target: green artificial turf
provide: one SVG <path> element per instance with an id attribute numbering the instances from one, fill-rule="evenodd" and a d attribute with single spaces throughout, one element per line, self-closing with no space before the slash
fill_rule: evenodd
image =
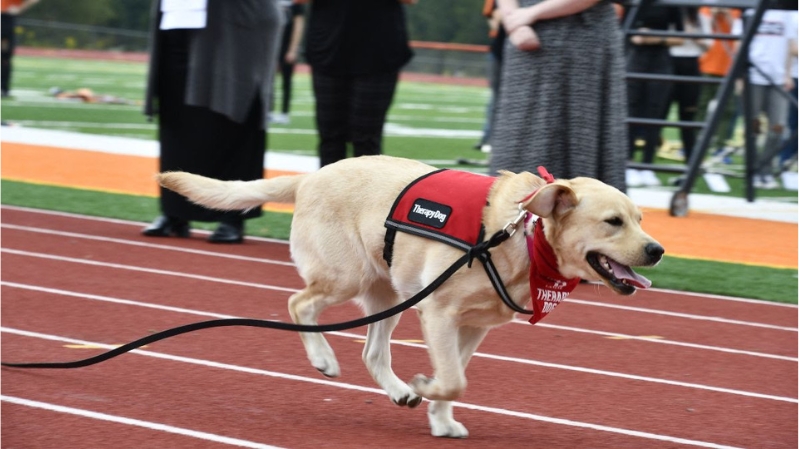
<path id="1" fill-rule="evenodd" d="M 49 58 L 15 57 L 12 98 L 2 99 L 2 119 L 25 127 L 51 129 L 154 140 L 157 126 L 141 113 L 147 67 L 141 63 L 77 60 Z M 388 117 L 384 148 L 385 154 L 422 160 L 436 166 L 485 171 L 486 155 L 472 148 L 481 134 L 489 92 L 488 88 L 411 82 L 400 82 Z M 663 263 L 654 270 L 644 270 L 657 287 L 797 303 L 797 271 L 776 269 L 666 257 Z M 4 181 L 2 185 L 2 203 L 15 205 L 148 222 L 159 213 L 156 198 L 113 194 Z M 313 99 L 309 75 L 295 74 L 290 125 L 271 125 L 267 143 L 268 151 L 315 156 L 317 141 L 313 116 Z M 262 218 L 247 221 L 247 234 L 285 239 L 289 234 L 290 214 L 266 213 Z M 95 93 L 112 95 L 131 101 L 128 105 L 90 104 L 55 99 L 48 92 L 53 87 L 68 90 L 90 87 Z M 759 191 L 758 195 L 776 196 L 790 202 L 797 202 L 797 193 L 783 190 Z M 727 177 L 733 191 L 728 196 L 744 197 L 741 178 Z M 664 127 L 663 135 L 668 140 L 678 140 L 678 130 Z M 701 177 L 693 190 L 697 193 L 709 193 Z M 740 171 L 741 157 L 734 157 L 730 169 Z M 194 227 L 210 229 L 214 225 L 197 223 Z M 658 174 L 664 182 L 674 175 Z M 659 159 L 659 163 L 675 164 L 675 162 Z M 275 103 L 280 104 L 279 93 Z"/>
<path id="2" fill-rule="evenodd" d="M 653 280 L 653 287 L 669 289 L 734 296 L 797 304 L 797 271 L 727 263 L 691 260 L 666 256 L 657 268 L 636 270 Z M 148 222 L 159 213 L 158 202 L 155 198 L 40 185 L 9 181 L 2 181 L 2 204 L 13 205 L 144 222 Z M 288 239 L 291 218 L 290 214 L 265 212 L 262 217 L 247 221 L 247 235 Z M 193 223 L 194 228 L 209 229 L 216 225 L 209 223 Z M 139 232 L 133 228 L 131 232 Z"/>

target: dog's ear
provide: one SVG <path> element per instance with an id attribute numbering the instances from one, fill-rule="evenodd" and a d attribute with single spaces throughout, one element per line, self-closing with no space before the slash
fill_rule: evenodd
<path id="1" fill-rule="evenodd" d="M 540 217 L 561 216 L 576 206 L 578 201 L 576 194 L 570 187 L 561 181 L 557 181 L 554 183 L 546 184 L 539 188 L 534 194 L 522 204 L 524 209 Z"/>

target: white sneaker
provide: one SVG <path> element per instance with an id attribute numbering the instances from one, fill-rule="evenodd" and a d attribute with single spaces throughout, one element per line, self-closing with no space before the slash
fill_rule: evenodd
<path id="1" fill-rule="evenodd" d="M 483 153 L 491 153 L 492 147 L 490 144 L 484 144 L 480 147 L 480 151 Z"/>
<path id="2" fill-rule="evenodd" d="M 269 119 L 270 123 L 279 124 L 288 124 L 290 123 L 290 119 L 288 115 L 287 114 L 279 113 L 274 113 L 270 114 Z"/>
<path id="3" fill-rule="evenodd" d="M 770 175 L 755 175 L 754 179 L 753 184 L 755 188 L 770 190 L 776 189 L 780 187 L 780 185 L 773 176 L 769 174 Z"/>
<path id="4" fill-rule="evenodd" d="M 644 185 L 639 171 L 635 169 L 628 168 L 625 172 L 625 180 L 627 187 L 639 187 Z"/>
<path id="5" fill-rule="evenodd" d="M 640 178 L 643 185 L 652 187 L 661 185 L 661 181 L 659 179 L 652 170 L 641 170 L 639 173 Z"/>
<path id="6" fill-rule="evenodd" d="M 788 171 L 786 171 L 781 174 L 782 185 L 783 184 L 784 189 L 796 191 L 799 190 L 799 177 L 796 172 Z"/>

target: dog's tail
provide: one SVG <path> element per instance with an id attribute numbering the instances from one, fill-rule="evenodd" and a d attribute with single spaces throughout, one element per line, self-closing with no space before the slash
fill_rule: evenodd
<path id="1" fill-rule="evenodd" d="M 295 201 L 296 191 L 300 181 L 306 175 L 295 175 L 249 181 L 222 181 L 184 172 L 165 172 L 160 174 L 156 178 L 160 185 L 187 197 L 192 202 L 215 210 L 249 210 L 268 202 L 292 203 Z"/>

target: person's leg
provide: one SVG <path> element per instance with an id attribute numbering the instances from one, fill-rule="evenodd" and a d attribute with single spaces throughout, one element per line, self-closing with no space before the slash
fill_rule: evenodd
<path id="1" fill-rule="evenodd" d="M 679 121 L 692 121 L 696 120 L 698 108 L 699 98 L 701 94 L 701 85 L 693 83 L 679 83 L 673 87 L 674 96 L 677 100 L 679 117 Z M 699 67 L 697 58 L 675 58 L 675 74 L 686 76 L 699 76 Z M 696 141 L 696 130 L 692 128 L 681 128 L 680 130 L 684 153 L 686 161 L 689 160 Z"/>
<path id="2" fill-rule="evenodd" d="M 346 157 L 347 153 L 347 142 L 349 138 L 348 118 L 350 114 L 351 80 L 347 78 L 333 77 L 316 72 L 312 72 L 312 82 L 315 101 L 316 122 L 319 141 L 318 149 L 320 160 L 320 167 L 333 163 Z"/>
<path id="3" fill-rule="evenodd" d="M 382 143 L 383 129 L 388 111 L 392 101 L 398 79 L 398 72 L 356 77 L 353 84 L 352 97 L 352 107 L 349 117 L 354 156 L 375 155 L 382 153 Z"/>
<path id="4" fill-rule="evenodd" d="M 188 39 L 187 32 L 183 30 L 172 30 L 168 31 L 159 31 L 160 46 L 157 79 L 159 96 L 158 135 L 160 149 L 159 164 L 159 171 L 188 170 L 192 167 L 183 167 L 180 149 L 186 144 L 183 138 L 185 133 L 182 129 L 181 120 L 184 100 L 185 82 L 188 64 Z M 189 237 L 190 233 L 188 216 L 183 209 L 186 199 L 169 189 L 161 187 L 159 196 L 161 215 L 141 231 L 145 236 L 162 237 L 170 236 Z"/>
<path id="5" fill-rule="evenodd" d="M 494 127 L 494 123 L 499 95 L 501 75 L 501 61 L 492 56 L 491 65 L 490 69 L 491 73 L 490 83 L 491 89 L 491 98 L 487 107 L 486 125 L 484 131 L 483 143 L 490 146 L 491 142 L 492 131 Z"/>
<path id="6" fill-rule="evenodd" d="M 771 175 L 774 171 L 773 163 L 775 158 L 780 151 L 788 115 L 788 108 L 789 102 L 782 96 L 777 87 L 768 86 L 765 99 L 764 110 L 766 114 L 768 122 L 768 128 L 766 131 L 766 140 L 761 154 L 758 160 L 758 173 L 765 175 Z"/>
<path id="7" fill-rule="evenodd" d="M 787 126 L 789 130 L 789 135 L 779 155 L 779 161 L 781 169 L 785 168 L 784 165 L 796 157 L 798 148 L 797 135 L 797 108 L 795 105 L 788 103 L 788 117 Z M 798 80 L 794 77 L 793 82 L 793 88 L 791 92 L 794 99 L 797 99 Z"/>
<path id="8" fill-rule="evenodd" d="M 769 87 L 755 84 L 750 84 L 749 92 L 745 92 L 742 94 L 748 96 L 749 104 L 751 111 L 752 122 L 751 125 L 755 142 L 761 140 L 757 137 L 764 132 L 761 115 L 765 108 Z M 753 177 L 752 182 L 755 187 L 760 188 L 773 188 L 766 177 L 769 171 L 763 172 L 760 162 L 763 158 L 764 153 L 762 149 L 756 148 L 754 156 L 754 160 L 747 160 L 747 164 L 751 164 L 753 168 Z"/>
<path id="9" fill-rule="evenodd" d="M 15 44 L 14 27 L 15 29 L 15 17 L 10 14 L 2 14 L 2 20 L 1 27 L 2 38 L 1 42 L 2 52 L 0 59 L 2 65 L 0 69 L 0 86 L 3 96 L 7 96 L 10 91 L 11 65 Z"/>
<path id="10" fill-rule="evenodd" d="M 668 115 L 673 86 L 671 82 L 650 81 L 646 83 L 646 96 L 645 117 L 655 119 L 665 119 Z M 661 127 L 657 126 L 647 126 L 644 132 L 645 138 L 645 144 L 642 162 L 646 163 L 654 163 L 656 151 L 660 141 Z M 673 74 L 672 58 L 665 48 L 651 55 L 650 73 L 669 75 Z"/>
<path id="11" fill-rule="evenodd" d="M 293 75 L 295 67 L 295 64 L 290 64 L 283 61 L 280 68 L 282 79 L 282 113 L 288 116 L 290 112 L 291 99 L 293 84 Z"/>

